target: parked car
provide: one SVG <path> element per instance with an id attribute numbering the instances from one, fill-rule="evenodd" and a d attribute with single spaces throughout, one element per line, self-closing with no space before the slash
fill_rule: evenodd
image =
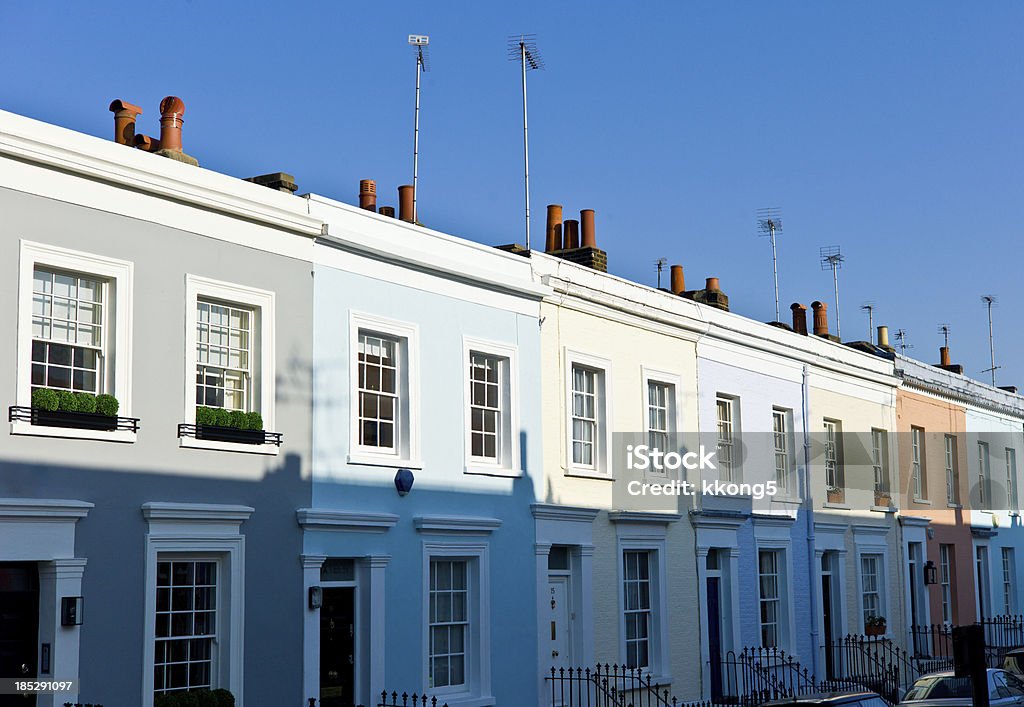
<path id="1" fill-rule="evenodd" d="M 864 690 L 849 690 L 823 693 L 818 693 L 778 700 L 767 703 L 761 707 L 792 705 L 814 705 L 854 707 L 889 707 L 887 703 L 876 693 Z"/>
<path id="2" fill-rule="evenodd" d="M 1024 647 L 1009 650 L 1005 655 L 1003 660 L 1002 667 L 1006 671 L 1020 675 L 1024 674 Z"/>
<path id="3" fill-rule="evenodd" d="M 972 705 L 973 688 L 970 678 L 957 678 L 953 671 L 942 671 L 918 678 L 900 703 L 900 707 L 955 707 Z M 988 669 L 987 673 L 990 707 L 1007 707 L 1013 705 L 1024 705 L 1024 681 L 1013 673 L 1000 669 Z"/>

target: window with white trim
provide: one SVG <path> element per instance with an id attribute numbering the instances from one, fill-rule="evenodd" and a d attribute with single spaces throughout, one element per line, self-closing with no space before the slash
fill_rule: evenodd
<path id="1" fill-rule="evenodd" d="M 200 297 L 196 303 L 196 405 L 248 412 L 258 408 L 258 401 L 254 399 L 253 373 L 255 365 L 253 350 L 256 314 L 253 309 Z"/>
<path id="2" fill-rule="evenodd" d="M 77 272 L 62 271 L 37 265 L 33 272 L 32 313 L 32 390 L 43 387 L 96 394 L 106 392 L 106 362 L 111 359 L 106 325 L 107 281 Z"/>
<path id="3" fill-rule="evenodd" d="M 651 641 L 653 630 L 653 609 L 651 580 L 652 576 L 652 552 L 648 550 L 624 550 L 623 555 L 623 609 L 625 628 L 625 663 L 628 668 L 649 668 L 651 664 Z"/>
<path id="4" fill-rule="evenodd" d="M 944 624 L 951 625 L 953 620 L 952 613 L 952 572 L 951 555 L 952 549 L 949 544 L 940 544 L 939 548 L 940 554 L 940 580 L 941 600 L 942 620 Z"/>
<path id="5" fill-rule="evenodd" d="M 672 450 L 671 441 L 674 434 L 674 406 L 675 390 L 673 385 L 653 380 L 647 380 L 647 443 L 650 448 L 666 452 Z"/>
<path id="6" fill-rule="evenodd" d="M 1008 615 L 1015 614 L 1017 609 L 1016 592 L 1016 573 L 1014 549 L 1009 547 L 1005 547 L 1001 549 L 1002 578 L 1004 605 L 1004 614 Z"/>
<path id="7" fill-rule="evenodd" d="M 218 561 L 161 556 L 157 564 L 156 591 L 154 694 L 160 694 L 204 688 L 215 687 L 213 663 L 217 639 L 218 581 Z"/>
<path id="8" fill-rule="evenodd" d="M 446 558 L 430 560 L 428 673 L 430 687 L 435 688 L 462 686 L 466 684 L 467 642 L 469 631 L 469 601 L 468 564 L 467 560 Z"/>
<path id="9" fill-rule="evenodd" d="M 912 479 L 913 491 L 915 500 L 925 500 L 927 497 L 927 492 L 925 476 L 924 445 L 924 431 L 922 427 L 911 426 Z"/>
<path id="10" fill-rule="evenodd" d="M 517 353 L 515 347 L 466 338 L 464 342 L 466 402 L 466 471 L 475 473 L 496 474 L 519 474 L 516 432 L 518 428 L 516 404 L 516 369 Z"/>
<path id="11" fill-rule="evenodd" d="M 417 416 L 418 366 L 417 347 L 418 329 L 413 325 L 351 313 L 351 384 L 353 407 L 351 414 L 351 462 L 372 464 L 418 466 L 418 421 Z"/>
<path id="12" fill-rule="evenodd" d="M 842 430 L 840 421 L 827 419 L 823 422 L 825 435 L 825 470 L 826 484 L 829 490 L 842 493 L 845 486 L 842 441 Z"/>
<path id="13" fill-rule="evenodd" d="M 1005 448 L 1006 470 L 1006 482 L 1007 504 L 1008 510 L 1015 512 L 1019 510 L 1017 495 L 1017 482 L 1016 453 L 1014 448 Z"/>
<path id="14" fill-rule="evenodd" d="M 978 441 L 978 472 L 977 485 L 978 489 L 977 494 L 979 501 L 979 509 L 985 509 L 989 501 L 988 483 L 990 478 L 989 444 L 985 442 Z"/>
<path id="15" fill-rule="evenodd" d="M 610 417 L 609 390 L 610 361 L 585 354 L 567 350 L 565 362 L 566 429 L 566 466 L 569 474 L 610 476 L 610 438 L 608 424 Z"/>
<path id="16" fill-rule="evenodd" d="M 883 556 L 879 554 L 862 554 L 861 559 L 862 610 L 865 629 L 872 617 L 884 617 L 883 572 Z"/>
<path id="17" fill-rule="evenodd" d="M 991 617 L 992 613 L 991 608 L 989 564 L 988 546 L 977 546 L 975 550 L 976 574 L 977 602 L 978 616 L 983 619 Z"/>
<path id="18" fill-rule="evenodd" d="M 781 575 L 781 550 L 759 550 L 758 556 L 759 600 L 761 640 L 761 646 L 767 648 L 779 648 L 782 628 L 782 601 L 780 575 Z"/>
<path id="19" fill-rule="evenodd" d="M 959 483 L 956 436 L 948 434 L 944 436 L 945 456 L 946 492 L 947 504 L 951 505 L 955 505 L 959 503 Z"/>
<path id="20" fill-rule="evenodd" d="M 784 493 L 788 492 L 790 475 L 792 466 L 792 454 L 790 438 L 791 432 L 791 411 L 783 409 L 776 408 L 772 410 L 773 422 L 773 436 L 775 479 L 778 489 Z"/>
<path id="21" fill-rule="evenodd" d="M 716 400 L 717 436 L 716 456 L 721 480 L 726 481 L 739 481 L 739 462 L 736 436 L 737 436 L 736 422 L 738 405 L 738 399 L 719 395 Z"/>
<path id="22" fill-rule="evenodd" d="M 886 430 L 874 428 L 871 430 L 872 450 L 872 461 L 874 488 L 875 492 L 889 492 L 888 451 L 888 440 Z"/>
<path id="23" fill-rule="evenodd" d="M 18 292 L 17 379 L 16 406 L 29 407 L 33 390 L 43 388 L 95 394 L 112 394 L 119 402 L 118 416 L 131 417 L 132 317 L 133 263 L 104 256 L 23 240 L 20 245 Z M 135 433 L 130 431 L 87 430 L 37 425 L 27 421 L 12 422 L 12 433 L 134 441 Z"/>

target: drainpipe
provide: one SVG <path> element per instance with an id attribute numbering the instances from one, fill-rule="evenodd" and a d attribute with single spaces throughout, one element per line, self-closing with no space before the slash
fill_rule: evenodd
<path id="1" fill-rule="evenodd" d="M 816 574 L 816 546 L 814 524 L 813 502 L 811 490 L 811 462 L 812 450 L 809 421 L 810 406 L 809 399 L 809 388 L 810 370 L 808 365 L 804 364 L 802 370 L 802 422 L 804 442 L 804 472 L 803 476 L 804 494 L 803 500 L 805 520 L 807 531 L 808 568 L 810 584 L 809 589 L 809 600 L 810 616 L 815 618 L 811 622 L 811 674 L 818 678 L 818 642 L 819 641 L 816 600 L 817 587 Z"/>

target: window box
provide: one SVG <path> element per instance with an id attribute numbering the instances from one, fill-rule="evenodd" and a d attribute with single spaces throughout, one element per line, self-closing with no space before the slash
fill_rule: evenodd
<path id="1" fill-rule="evenodd" d="M 200 440 L 256 445 L 272 444 L 278 446 L 282 445 L 282 434 L 260 430 L 254 430 L 212 425 L 178 424 L 178 437 L 193 437 Z"/>
<path id="2" fill-rule="evenodd" d="M 842 503 L 846 497 L 843 489 L 834 487 L 829 487 L 827 490 L 827 503 Z"/>
<path id="3" fill-rule="evenodd" d="M 882 507 L 887 508 L 891 507 L 891 495 L 889 491 L 877 490 L 874 491 L 874 505 L 877 507 Z"/>
<path id="4" fill-rule="evenodd" d="M 885 623 L 879 624 L 869 624 L 865 626 L 865 635 L 869 637 L 884 636 L 886 633 L 887 627 Z"/>
<path id="5" fill-rule="evenodd" d="M 102 431 L 126 430 L 137 433 L 139 426 L 139 419 L 90 413 L 66 411 L 52 411 L 25 406 L 10 406 L 9 411 L 9 421 L 29 422 L 33 425 L 39 426 Z"/>

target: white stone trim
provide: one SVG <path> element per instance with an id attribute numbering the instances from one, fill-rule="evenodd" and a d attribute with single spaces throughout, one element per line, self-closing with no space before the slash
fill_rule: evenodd
<path id="1" fill-rule="evenodd" d="M 415 323 L 403 322 L 367 313 L 349 310 L 349 399 L 350 403 L 349 446 L 348 463 L 353 464 L 421 469 L 423 465 L 420 456 L 420 371 L 419 326 Z M 358 378 L 358 346 L 360 329 L 366 329 L 403 340 L 400 354 L 399 417 L 396 429 L 397 447 L 393 453 L 379 451 L 375 448 L 361 446 L 358 442 L 359 407 Z"/>
<path id="2" fill-rule="evenodd" d="M 97 276 L 109 282 L 106 292 L 111 296 L 103 303 L 107 311 L 105 324 L 108 332 L 113 328 L 112 339 L 107 339 L 108 350 L 103 352 L 108 374 L 112 368 L 112 381 L 107 380 L 105 392 L 113 394 L 119 401 L 119 417 L 132 417 L 132 352 L 134 317 L 133 312 L 133 262 L 22 239 L 20 243 L 19 278 L 18 282 L 17 371 L 16 405 L 31 406 L 32 334 L 31 330 L 33 273 L 36 264 Z M 81 430 L 39 426 L 22 421 L 11 423 L 11 433 L 39 436 L 134 442 L 137 433 L 123 430 L 107 431 Z"/>
<path id="3" fill-rule="evenodd" d="M 414 520 L 414 526 L 419 533 L 426 534 L 448 534 L 487 535 L 491 533 L 502 525 L 502 520 L 495 518 L 468 516 L 440 515 L 430 515 L 426 516 L 417 516 Z"/>
<path id="4" fill-rule="evenodd" d="M 649 401 L 649 383 L 654 382 L 672 386 L 671 409 L 668 416 L 671 426 L 668 432 L 670 450 L 661 451 L 677 451 L 681 447 L 683 435 L 683 417 L 682 413 L 683 397 L 683 379 L 680 374 L 665 371 L 641 365 L 642 404 L 641 417 L 643 424 L 643 445 L 648 443 L 650 428 Z M 652 475 L 664 477 L 666 473 L 653 471 Z"/>
<path id="5" fill-rule="evenodd" d="M 296 511 L 298 524 L 306 529 L 364 532 L 386 532 L 397 524 L 400 517 L 394 514 L 386 513 L 360 512 L 349 512 L 318 508 L 303 508 Z"/>
<path id="6" fill-rule="evenodd" d="M 759 554 L 761 550 L 781 552 L 780 570 L 785 573 L 780 588 L 780 603 L 784 614 L 778 623 L 785 631 L 780 637 L 780 648 L 790 654 L 795 654 L 796 638 L 795 613 L 793 602 L 793 592 L 794 582 L 792 537 L 790 533 L 794 518 L 787 516 L 767 516 L 754 514 L 752 519 L 755 549 L 755 561 L 760 574 L 760 562 Z M 758 633 L 760 636 L 760 617 L 758 617 Z"/>
<path id="7" fill-rule="evenodd" d="M 668 580 L 667 565 L 667 525 L 642 521 L 638 524 L 620 521 L 616 527 L 616 564 L 617 598 L 618 652 L 621 665 L 626 663 L 626 651 L 624 601 L 624 581 L 623 558 L 626 551 L 646 551 L 652 554 L 651 603 L 654 623 L 649 638 L 649 665 L 646 671 L 654 681 L 661 683 L 671 683 L 671 660 L 669 648 Z"/>
<path id="8" fill-rule="evenodd" d="M 244 704 L 243 688 L 244 682 L 244 537 L 240 532 L 240 524 L 253 513 L 252 507 L 235 505 L 148 502 L 141 507 L 147 521 L 145 573 L 145 632 L 143 648 L 141 707 L 152 707 L 154 700 L 153 674 L 155 629 L 156 595 L 157 564 L 161 556 L 210 557 L 218 559 L 218 630 L 217 649 L 221 651 L 215 685 L 232 691 L 238 705 Z"/>
<path id="9" fill-rule="evenodd" d="M 519 433 L 520 428 L 519 397 L 518 347 L 508 344 L 463 336 L 464 423 L 463 427 L 465 464 L 465 473 L 499 476 L 518 477 L 522 475 Z M 471 457 L 471 387 L 469 379 L 470 359 L 472 351 L 506 360 L 506 378 L 501 394 L 508 407 L 505 412 L 499 438 L 503 440 L 498 463 L 492 463 Z"/>

